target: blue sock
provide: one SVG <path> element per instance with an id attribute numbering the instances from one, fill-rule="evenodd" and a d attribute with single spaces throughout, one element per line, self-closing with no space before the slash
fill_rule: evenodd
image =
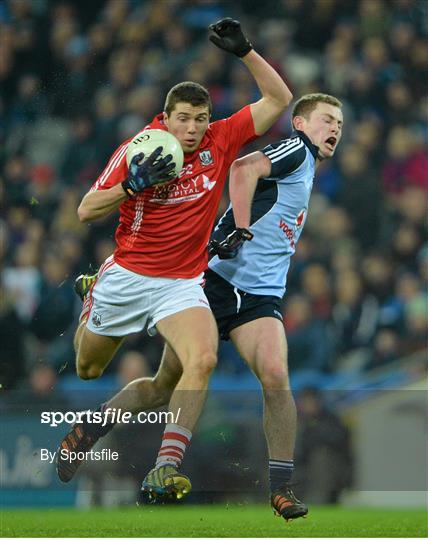
<path id="1" fill-rule="evenodd" d="M 289 483 L 294 469 L 294 460 L 277 460 L 269 459 L 269 471 L 270 489 L 271 493 L 273 493 L 280 490 L 284 485 Z"/>

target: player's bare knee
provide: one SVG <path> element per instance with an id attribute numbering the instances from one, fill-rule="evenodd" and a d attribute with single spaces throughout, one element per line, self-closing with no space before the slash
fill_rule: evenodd
<path id="1" fill-rule="evenodd" d="M 216 366 L 217 362 L 217 355 L 215 351 L 207 350 L 196 355 L 188 362 L 184 364 L 184 371 L 191 374 L 200 379 L 203 379 L 209 377 Z"/>
<path id="2" fill-rule="evenodd" d="M 271 363 L 265 366 L 258 376 L 262 385 L 263 389 L 268 390 L 285 390 L 289 389 L 289 382 L 288 373 L 286 368 L 281 361 L 277 363 Z"/>
<path id="3" fill-rule="evenodd" d="M 99 366 L 91 365 L 93 366 L 86 366 L 78 363 L 77 366 L 77 373 L 80 379 L 87 380 L 99 378 L 102 375 L 103 371 Z"/>
<path id="4" fill-rule="evenodd" d="M 203 375 L 209 376 L 215 368 L 217 363 L 217 356 L 216 352 L 212 351 L 206 351 L 205 353 L 201 354 L 200 358 L 199 369 Z"/>

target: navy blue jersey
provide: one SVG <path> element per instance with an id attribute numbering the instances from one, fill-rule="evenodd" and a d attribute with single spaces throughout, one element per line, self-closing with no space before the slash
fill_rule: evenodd
<path id="1" fill-rule="evenodd" d="M 308 207 L 315 171 L 315 165 L 318 149 L 302 131 L 296 131 L 287 139 L 271 144 L 261 150 L 270 160 L 272 165 L 270 175 L 259 179 L 252 204 L 250 228 L 254 236 L 253 240 L 245 242 L 235 259 L 220 260 L 218 256 L 213 257 L 209 263 L 211 269 L 239 289 L 256 295 L 270 295 L 282 297 L 286 289 L 286 281 L 291 257 L 294 253 L 306 219 Z M 213 234 L 214 239 L 222 240 L 236 228 L 231 205 L 220 220 Z"/>

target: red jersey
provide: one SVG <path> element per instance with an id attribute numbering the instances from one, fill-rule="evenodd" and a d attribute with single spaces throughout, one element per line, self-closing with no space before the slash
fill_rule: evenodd
<path id="1" fill-rule="evenodd" d="M 256 138 L 250 107 L 246 106 L 230 117 L 210 124 L 197 150 L 190 154 L 185 154 L 183 167 L 178 177 L 167 184 L 150 187 L 120 205 L 120 220 L 115 237 L 117 246 L 114 255 L 115 261 L 125 268 L 140 274 L 157 277 L 184 278 L 194 278 L 206 269 L 208 260 L 207 245 L 216 216 L 229 168 L 243 145 Z M 107 166 L 94 184 L 92 190 L 109 189 L 127 178 L 126 151 L 131 138 L 123 142 L 112 156 Z M 146 128 L 166 129 L 162 119 L 162 115 L 158 115 Z"/>

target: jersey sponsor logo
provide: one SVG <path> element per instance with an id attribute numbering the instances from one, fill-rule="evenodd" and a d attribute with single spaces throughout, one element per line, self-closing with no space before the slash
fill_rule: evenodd
<path id="1" fill-rule="evenodd" d="M 291 247 L 295 248 L 295 235 L 296 231 L 302 227 L 304 223 L 306 215 L 307 208 L 303 208 L 298 214 L 295 219 L 294 227 L 289 226 L 286 221 L 282 218 L 280 218 L 279 227 L 284 233 L 287 238 L 290 242 Z"/>
<path id="2" fill-rule="evenodd" d="M 279 225 L 280 229 L 284 232 L 285 236 L 290 240 L 291 245 L 293 248 L 295 244 L 294 241 L 294 231 L 281 217 Z"/>
<path id="3" fill-rule="evenodd" d="M 200 161 L 203 166 L 207 166 L 213 164 L 213 158 L 211 154 L 210 150 L 206 150 L 199 153 L 199 157 Z"/>
<path id="4" fill-rule="evenodd" d="M 164 205 L 177 204 L 184 202 L 193 201 L 202 197 L 212 190 L 216 184 L 216 181 L 211 181 L 209 177 L 203 173 L 192 178 L 162 185 L 156 185 L 153 196 L 149 201 L 152 202 Z"/>
<path id="5" fill-rule="evenodd" d="M 184 166 L 183 167 L 180 172 L 178 176 L 178 178 L 181 178 L 187 175 L 189 175 L 193 174 L 193 164 L 191 163 Z"/>
<path id="6" fill-rule="evenodd" d="M 306 214 L 306 208 L 303 208 L 299 213 L 295 221 L 297 227 L 300 227 L 304 221 Z"/>
<path id="7" fill-rule="evenodd" d="M 206 175 L 202 175 L 203 179 L 203 187 L 209 191 L 211 191 L 214 187 L 216 183 L 216 181 L 211 181 Z"/>

